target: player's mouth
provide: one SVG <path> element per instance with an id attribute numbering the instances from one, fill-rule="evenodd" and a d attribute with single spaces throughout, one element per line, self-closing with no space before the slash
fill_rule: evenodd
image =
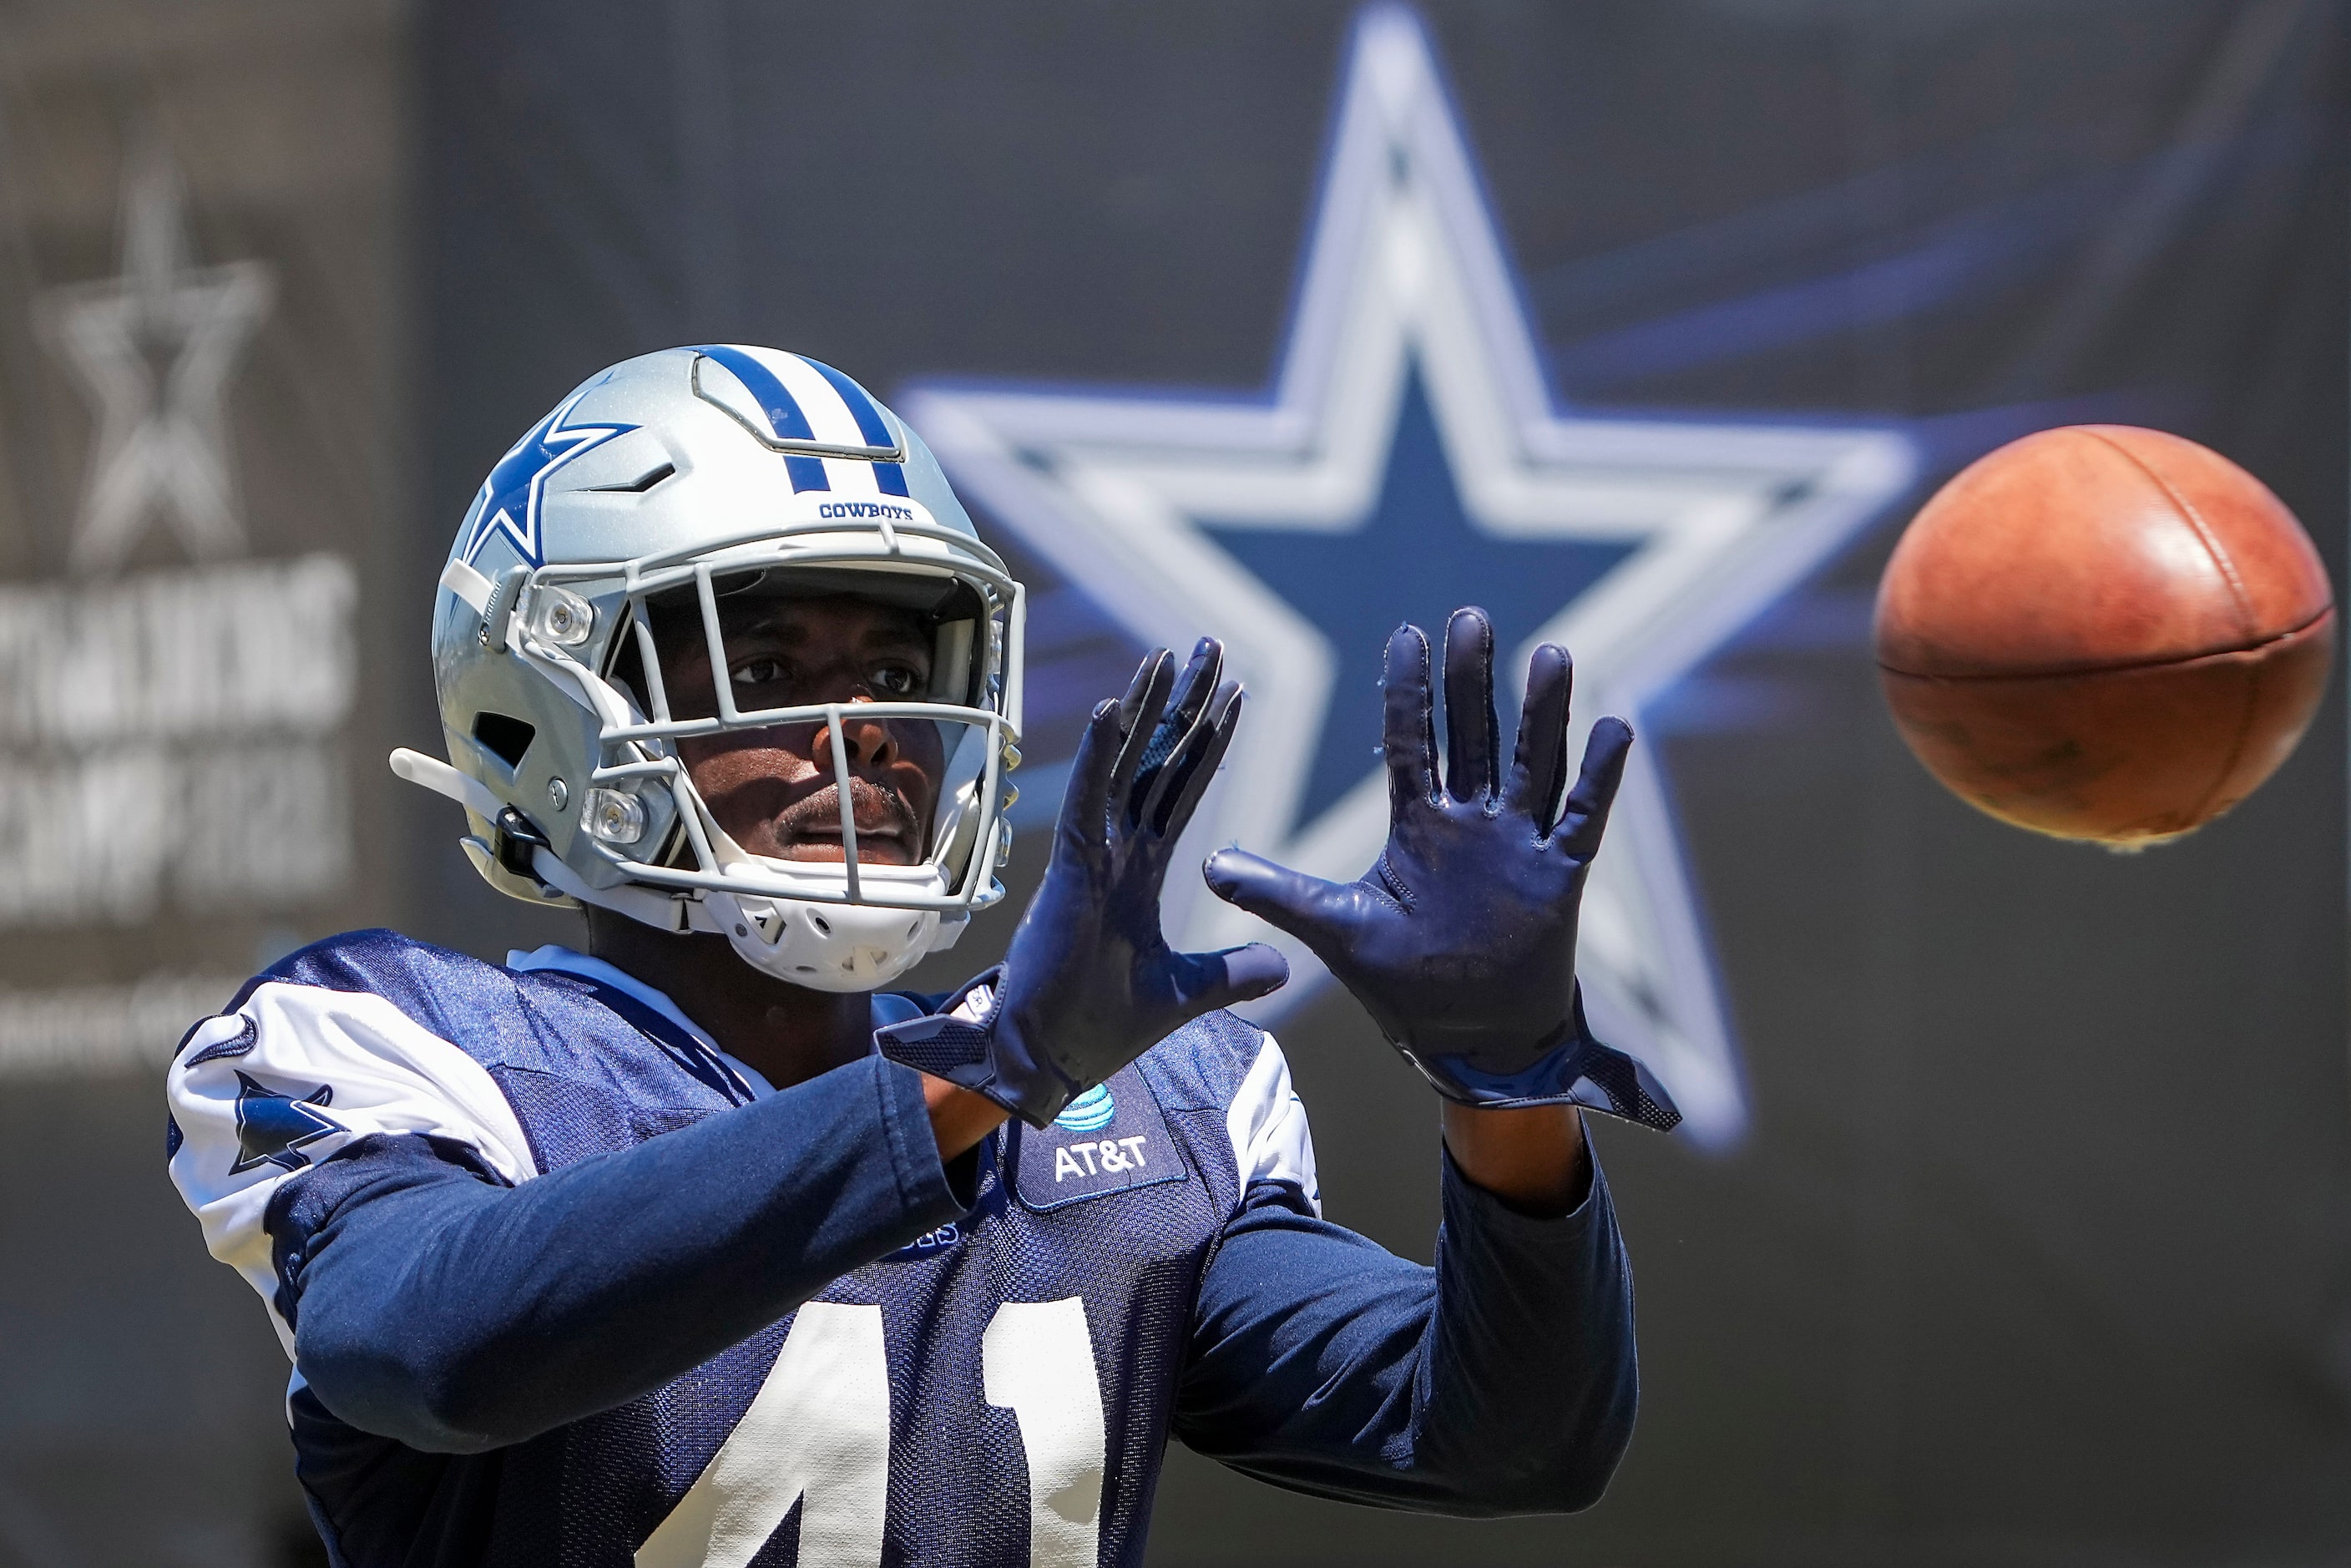
<path id="1" fill-rule="evenodd" d="M 918 861 L 921 832 L 911 808 L 896 792 L 861 778 L 852 782 L 852 817 L 860 863 L 910 866 Z M 837 787 L 830 785 L 787 808 L 773 823 L 778 858 L 807 862 L 843 862 L 842 832 Z"/>

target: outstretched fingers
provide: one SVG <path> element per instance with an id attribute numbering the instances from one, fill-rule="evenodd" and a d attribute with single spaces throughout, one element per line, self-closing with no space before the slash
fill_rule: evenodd
<path id="1" fill-rule="evenodd" d="M 1553 839 L 1573 857 L 1587 861 L 1596 853 L 1622 779 L 1634 738 L 1631 728 L 1624 719 L 1610 715 L 1596 721 L 1588 738 L 1578 782 L 1568 797 Z"/>
<path id="2" fill-rule="evenodd" d="M 1261 942 L 1214 952 L 1173 954 L 1172 975 L 1177 1009 L 1186 1021 L 1215 1010 L 1260 998 L 1279 988 L 1289 977 L 1289 964 L 1278 950 Z"/>
<path id="3" fill-rule="evenodd" d="M 1336 883 L 1290 869 L 1246 851 L 1228 847 L 1208 857 L 1202 869 L 1207 886 L 1223 899 L 1301 939 L 1335 970 L 1344 971 L 1336 961 L 1350 950 L 1362 916 L 1364 890 L 1354 884 Z"/>
<path id="4" fill-rule="evenodd" d="M 1159 715 L 1143 752 L 1132 788 L 1126 797 L 1128 827 L 1132 828 L 1150 819 L 1154 807 L 1165 790 L 1166 778 L 1193 737 L 1217 684 L 1222 665 L 1222 645 L 1216 639 L 1204 637 L 1199 640 L 1176 686 L 1174 699 L 1164 715 Z"/>
<path id="5" fill-rule="evenodd" d="M 1536 648 L 1529 672 L 1513 764 L 1504 794 L 1505 808 L 1530 817 L 1539 833 L 1549 834 L 1557 820 L 1567 771 L 1566 735 L 1573 684 L 1573 665 L 1567 651 L 1556 644 L 1543 643 Z"/>
<path id="6" fill-rule="evenodd" d="M 1090 857 L 1098 852 L 1103 842 L 1108 823 L 1112 776 L 1120 757 L 1123 739 L 1122 703 L 1115 699 L 1106 699 L 1096 706 L 1080 740 L 1065 791 L 1056 833 L 1063 843 Z"/>
<path id="7" fill-rule="evenodd" d="M 1392 810 L 1400 812 L 1407 803 L 1426 804 L 1435 799 L 1435 741 L 1427 639 L 1419 627 L 1405 623 L 1392 633 L 1386 648 L 1383 682 L 1384 702 L 1384 753 L 1389 775 Z"/>
<path id="8" fill-rule="evenodd" d="M 1142 663 L 1117 708 L 1122 743 L 1106 786 L 1107 809 L 1117 813 L 1123 823 L 1133 819 L 1128 808 L 1133 784 L 1149 745 L 1174 679 L 1173 653 L 1164 648 L 1152 651 Z"/>
<path id="9" fill-rule="evenodd" d="M 1447 791 L 1456 801 L 1489 800 L 1496 791 L 1497 721 L 1492 695 L 1493 632 L 1487 613 L 1475 606 L 1457 610 L 1447 623 L 1444 667 L 1447 716 Z"/>
<path id="10" fill-rule="evenodd" d="M 1202 794 L 1214 777 L 1233 737 L 1244 701 L 1243 690 L 1238 683 L 1227 682 L 1217 688 L 1174 757 L 1163 770 L 1153 799 L 1145 805 L 1143 815 L 1154 831 L 1168 841 L 1179 838 L 1189 821 Z"/>
<path id="11" fill-rule="evenodd" d="M 1224 649 L 1220 640 L 1205 636 L 1198 639 L 1189 659 L 1166 722 L 1176 731 L 1186 731 L 1192 727 L 1220 684 Z"/>

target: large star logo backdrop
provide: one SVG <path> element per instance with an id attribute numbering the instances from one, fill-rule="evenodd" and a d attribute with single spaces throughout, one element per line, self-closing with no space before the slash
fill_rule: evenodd
<path id="1" fill-rule="evenodd" d="M 1500 238 L 1425 29 L 1407 10 L 1368 9 L 1354 29 L 1287 345 L 1270 392 L 1229 399 L 956 382 L 917 384 L 902 402 L 961 490 L 1139 641 L 1183 649 L 1204 632 L 1223 638 L 1252 707 L 1177 864 L 1232 841 L 1326 877 L 1353 879 L 1374 861 L 1386 834 L 1376 685 L 1384 634 L 1406 618 L 1434 631 L 1458 604 L 1483 604 L 1509 656 L 1509 706 L 1538 642 L 1563 643 L 1576 659 L 1576 727 L 1613 711 L 1635 724 L 1668 688 L 1881 514 L 1918 466 L 1910 440 L 1896 429 L 1601 415 L 1563 408 L 1550 388 Z M 1578 966 L 1595 1031 L 1645 1061 L 1677 1095 L 1692 1138 L 1717 1146 L 1738 1137 L 1747 1115 L 1734 1040 L 1657 754 L 1638 745 L 1584 904 Z M 1170 939 L 1191 947 L 1277 939 L 1293 964 L 1293 982 L 1253 1011 L 1270 1023 L 1329 982 L 1311 955 L 1177 875 L 1166 893 Z"/>

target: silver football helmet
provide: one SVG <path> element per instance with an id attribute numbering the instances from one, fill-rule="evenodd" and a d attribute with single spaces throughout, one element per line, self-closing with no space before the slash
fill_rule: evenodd
<path id="1" fill-rule="evenodd" d="M 931 454 L 898 417 L 831 366 L 773 349 L 717 345 L 658 351 L 612 367 L 572 392 L 496 464 L 464 520 L 439 583 L 431 643 L 448 761 L 396 751 L 394 770 L 465 805 L 471 862 L 499 891 L 538 904 L 595 904 L 670 931 L 720 933 L 760 971 L 822 990 L 872 990 L 959 936 L 971 912 L 1000 898 L 1020 716 L 1024 591 L 982 542 Z M 931 649 L 928 689 L 852 707 L 852 719 L 936 726 L 945 768 L 914 864 L 860 864 L 843 703 L 738 710 L 721 606 L 739 597 L 853 597 L 907 611 Z M 843 858 L 838 862 L 786 860 L 747 853 L 721 826 L 686 773 L 680 741 L 784 725 L 822 727 L 831 754 Z M 708 660 L 709 699 L 673 709 L 680 645 Z"/>

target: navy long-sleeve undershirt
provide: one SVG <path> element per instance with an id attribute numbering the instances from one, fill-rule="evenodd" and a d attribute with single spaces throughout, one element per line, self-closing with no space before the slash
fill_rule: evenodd
<path id="1" fill-rule="evenodd" d="M 650 1392 L 794 1310 L 832 1281 L 959 1216 L 970 1203 L 971 1159 L 941 1165 L 914 1072 L 876 1056 L 619 1153 L 597 1156 L 509 1188 L 454 1145 L 413 1135 L 365 1139 L 283 1188 L 268 1217 L 300 1372 L 319 1401 L 345 1423 L 423 1450 L 465 1454 L 511 1444 Z M 1636 1396 L 1630 1281 L 1604 1179 L 1564 1218 L 1530 1218 L 1466 1181 L 1447 1161 L 1437 1266 L 1424 1269 L 1312 1214 L 1288 1183 L 1259 1182 L 1222 1234 L 1203 1276 L 1174 1426 L 1188 1446 L 1249 1473 L 1300 1490 L 1411 1509 L 1472 1514 L 1571 1511 L 1596 1499 L 1628 1441 Z"/>
<path id="2" fill-rule="evenodd" d="M 968 1207 L 972 1157 L 942 1166 L 915 1071 L 875 1056 L 619 1152 L 590 1157 L 512 1188 L 495 1182 L 455 1145 L 411 1136 L 369 1138 L 281 1189 L 269 1216 L 285 1315 L 295 1324 L 297 1368 L 321 1402 L 348 1424 L 426 1451 L 475 1452 L 517 1442 L 656 1388 L 793 1311 L 832 1280 L 905 1245 Z"/>
<path id="3" fill-rule="evenodd" d="M 1583 1200 L 1565 1217 L 1530 1217 L 1471 1183 L 1445 1157 L 1442 1222 L 1434 1270 L 1398 1258 L 1362 1237 L 1311 1215 L 1286 1187 L 1262 1183 L 1230 1225 L 1203 1282 L 1176 1432 L 1193 1449 L 1290 1490 L 1379 1505 L 1468 1515 L 1569 1511 L 1597 1500 L 1629 1440 L 1637 1400 L 1632 1288 L 1605 1183 L 1595 1163 Z"/>

